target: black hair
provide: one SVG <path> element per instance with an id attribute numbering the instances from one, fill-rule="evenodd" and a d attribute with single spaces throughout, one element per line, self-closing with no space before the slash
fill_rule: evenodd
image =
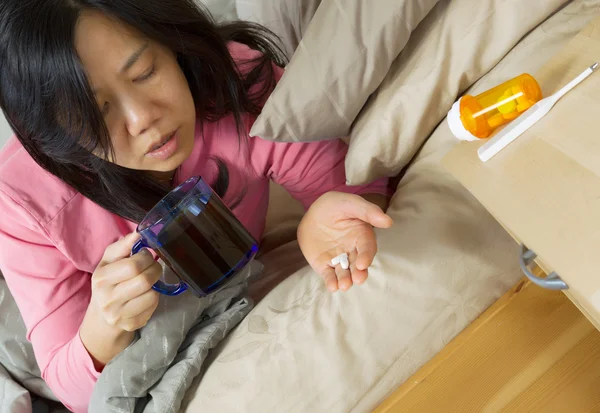
<path id="1" fill-rule="evenodd" d="M 200 121 L 214 121 L 233 113 L 241 138 L 243 131 L 242 114 L 256 114 L 275 84 L 272 62 L 283 66 L 284 58 L 275 36 L 262 26 L 244 22 L 216 23 L 208 12 L 192 0 L 0 0 L 0 106 L 20 142 L 39 165 L 105 209 L 134 222 L 139 222 L 145 214 L 169 189 L 141 171 L 131 170 L 106 161 L 114 151 L 103 117 L 91 90 L 87 77 L 74 45 L 75 27 L 84 10 L 96 10 L 135 28 L 145 36 L 160 43 L 173 51 L 190 87 Z M 229 41 L 237 41 L 263 52 L 252 64 L 252 69 L 244 74 L 238 71 L 226 45 Z M 219 177 L 213 189 L 221 196 L 225 195 L 228 185 L 227 167 L 219 161 Z"/>

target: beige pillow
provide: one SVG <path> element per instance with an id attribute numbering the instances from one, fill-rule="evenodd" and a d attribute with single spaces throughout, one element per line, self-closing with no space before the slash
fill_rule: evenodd
<path id="1" fill-rule="evenodd" d="M 310 25 L 309 24 L 322 0 L 236 0 L 237 14 L 240 20 L 249 21 L 261 24 L 269 29 L 279 36 L 284 50 L 290 59 Z"/>
<path id="2" fill-rule="evenodd" d="M 351 132 L 349 153 L 346 159 L 346 173 L 349 183 L 355 185 L 367 182 L 382 176 L 394 176 L 403 169 L 436 126 L 445 116 L 459 94 L 491 69 L 518 43 L 520 39 L 568 1 L 562 0 L 529 1 L 517 0 L 444 0 L 438 4 L 413 33 L 409 42 L 400 55 L 393 63 L 388 74 L 357 118 Z M 516 66 L 515 71 L 505 74 L 509 78 L 523 72 Z M 300 117 L 310 115 L 299 111 L 295 116 Z M 498 79 L 500 83 L 507 79 Z"/>
<path id="3" fill-rule="evenodd" d="M 253 126 L 250 135 L 281 141 L 303 141 L 337 137 L 348 134 L 350 126 L 369 96 L 377 87 L 385 76 L 391 64 L 406 44 L 412 31 L 439 0 L 323 0 L 312 20 L 284 75 Z"/>

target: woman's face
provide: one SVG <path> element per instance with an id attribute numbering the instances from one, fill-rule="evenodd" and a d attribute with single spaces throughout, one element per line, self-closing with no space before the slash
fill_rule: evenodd
<path id="1" fill-rule="evenodd" d="M 115 159 L 108 160 L 124 167 L 154 172 L 155 176 L 162 177 L 174 171 L 191 153 L 193 146 L 196 112 L 189 86 L 173 52 L 161 45 L 145 38 L 135 30 L 96 12 L 85 12 L 80 19 L 76 32 L 76 49 L 85 68 L 98 105 L 103 114 L 114 147 Z"/>

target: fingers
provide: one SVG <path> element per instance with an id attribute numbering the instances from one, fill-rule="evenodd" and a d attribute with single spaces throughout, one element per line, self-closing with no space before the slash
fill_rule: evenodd
<path id="1" fill-rule="evenodd" d="M 347 202 L 343 202 L 344 213 L 350 218 L 354 218 L 359 219 L 377 228 L 388 228 L 392 226 L 393 222 L 391 218 L 378 206 L 370 202 L 359 196 L 352 196 L 347 198 Z"/>
<path id="2" fill-rule="evenodd" d="M 152 286 L 160 277 L 162 273 L 162 269 L 158 263 L 154 263 L 154 265 L 145 270 L 143 273 L 131 279 L 116 285 L 112 288 L 100 288 L 95 291 L 95 300 L 101 310 L 104 317 L 110 325 L 118 325 L 121 319 L 132 317 L 137 315 L 144 311 L 150 304 L 143 299 L 140 301 L 141 297 L 151 298 L 157 294 L 152 290 Z"/>
<path id="3" fill-rule="evenodd" d="M 148 320 L 156 309 L 159 303 L 159 294 L 153 290 L 149 290 L 139 296 L 120 304 L 115 304 L 108 308 L 104 309 L 104 318 L 109 325 L 117 326 L 127 331 L 132 331 L 145 325 Z"/>
<path id="4" fill-rule="evenodd" d="M 349 269 L 343 269 L 340 264 L 335 267 L 335 274 L 337 278 L 337 284 L 339 289 L 343 291 L 349 290 L 352 286 L 352 282 L 351 273 Z"/>
<path id="5" fill-rule="evenodd" d="M 123 258 L 118 261 L 109 264 L 102 268 L 102 271 L 104 282 L 115 285 L 134 278 L 143 273 L 149 268 L 153 266 L 161 266 L 154 259 L 152 255 L 148 250 L 144 249 L 137 254 L 127 258 Z"/>
<path id="6" fill-rule="evenodd" d="M 116 326 L 126 331 L 134 331 L 144 326 L 148 321 L 158 306 L 159 297 L 158 293 L 152 290 L 152 286 L 157 282 L 162 274 L 162 267 L 154 259 L 153 255 L 145 249 L 134 255 L 130 256 L 132 247 L 139 239 L 139 235 L 135 233 L 128 235 L 106 248 L 102 261 L 92 276 L 92 298 L 105 321 L 110 325 Z"/>
<path id="7" fill-rule="evenodd" d="M 153 261 L 152 265 L 145 269 L 143 272 L 136 276 L 120 283 L 115 290 L 114 295 L 114 302 L 125 302 L 140 296 L 151 290 L 153 285 L 159 280 L 162 275 L 162 267 L 157 263 Z"/>
<path id="8" fill-rule="evenodd" d="M 354 252 L 350 254 L 350 268 L 352 283 L 356 285 L 360 285 L 364 283 L 368 276 L 368 269 L 357 269 L 357 260 L 358 254 L 355 250 Z"/>
<path id="9" fill-rule="evenodd" d="M 335 292 L 339 290 L 338 284 L 338 280 L 334 266 L 331 265 L 331 260 L 342 252 L 341 248 L 337 249 L 326 252 L 319 256 L 317 260 L 313 263 L 310 264 L 316 272 L 321 275 L 325 283 L 327 289 L 331 292 Z"/>
<path id="10" fill-rule="evenodd" d="M 153 290 L 150 290 L 145 293 L 127 302 L 123 307 L 120 312 L 120 317 L 122 321 L 123 321 L 137 317 L 151 310 L 153 312 L 157 308 L 159 301 L 159 293 Z"/>
<path id="11" fill-rule="evenodd" d="M 365 202 L 370 205 L 366 209 L 364 219 L 361 218 L 363 221 L 368 223 L 374 227 L 379 228 L 388 228 L 392 226 L 393 222 L 391 218 L 385 213 L 383 211 L 380 207 L 365 200 Z"/>
<path id="12" fill-rule="evenodd" d="M 331 265 L 326 268 L 321 273 L 327 288 L 331 292 L 335 292 L 339 290 L 344 291 L 348 291 L 354 284 L 359 285 L 364 283 L 368 276 L 368 271 L 365 269 L 358 269 L 356 263 L 358 255 L 358 251 L 354 251 L 349 254 L 350 268 L 345 269 L 339 264 L 332 266 Z"/>
<path id="13" fill-rule="evenodd" d="M 357 270 L 363 271 L 369 268 L 371 265 L 377 252 L 377 242 L 374 236 L 372 237 L 366 237 L 362 239 L 357 242 L 356 247 L 357 256 L 354 262 Z"/>
<path id="14" fill-rule="evenodd" d="M 159 304 L 159 294 L 151 289 L 145 294 L 128 303 L 121 316 L 122 317 L 118 324 L 124 331 L 135 331 L 145 326 L 156 310 Z M 136 314 L 129 317 L 125 317 L 126 314 Z"/>
<path id="15" fill-rule="evenodd" d="M 334 292 L 338 291 L 338 280 L 335 269 L 331 267 L 327 267 L 329 268 L 325 268 L 322 272 L 321 275 L 325 283 L 326 287 L 330 292 Z"/>
<path id="16" fill-rule="evenodd" d="M 358 269 L 356 265 L 357 258 L 358 254 L 355 250 L 349 256 L 350 265 L 349 269 L 345 269 L 339 265 L 335 267 L 335 271 L 337 278 L 338 286 L 340 290 L 345 291 L 349 290 L 353 285 L 359 285 L 363 284 L 366 280 L 368 276 L 368 271 L 365 269 Z"/>
<path id="17" fill-rule="evenodd" d="M 140 235 L 134 232 L 129 234 L 112 244 L 107 247 L 102 258 L 100 265 L 101 266 L 109 264 L 130 256 L 131 255 L 131 251 L 135 243 L 140 239 Z"/>

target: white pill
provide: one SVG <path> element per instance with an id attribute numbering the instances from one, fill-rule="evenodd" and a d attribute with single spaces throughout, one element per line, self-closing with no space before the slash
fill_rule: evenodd
<path id="1" fill-rule="evenodd" d="M 336 266 L 339 264 L 343 266 L 342 262 L 344 262 L 348 263 L 348 257 L 347 253 L 343 253 L 335 257 L 331 260 L 331 265 L 335 267 Z"/>
<path id="2" fill-rule="evenodd" d="M 349 261 L 347 255 L 344 257 L 342 257 L 341 261 L 340 259 L 340 264 L 341 268 L 345 270 L 349 269 Z"/>

